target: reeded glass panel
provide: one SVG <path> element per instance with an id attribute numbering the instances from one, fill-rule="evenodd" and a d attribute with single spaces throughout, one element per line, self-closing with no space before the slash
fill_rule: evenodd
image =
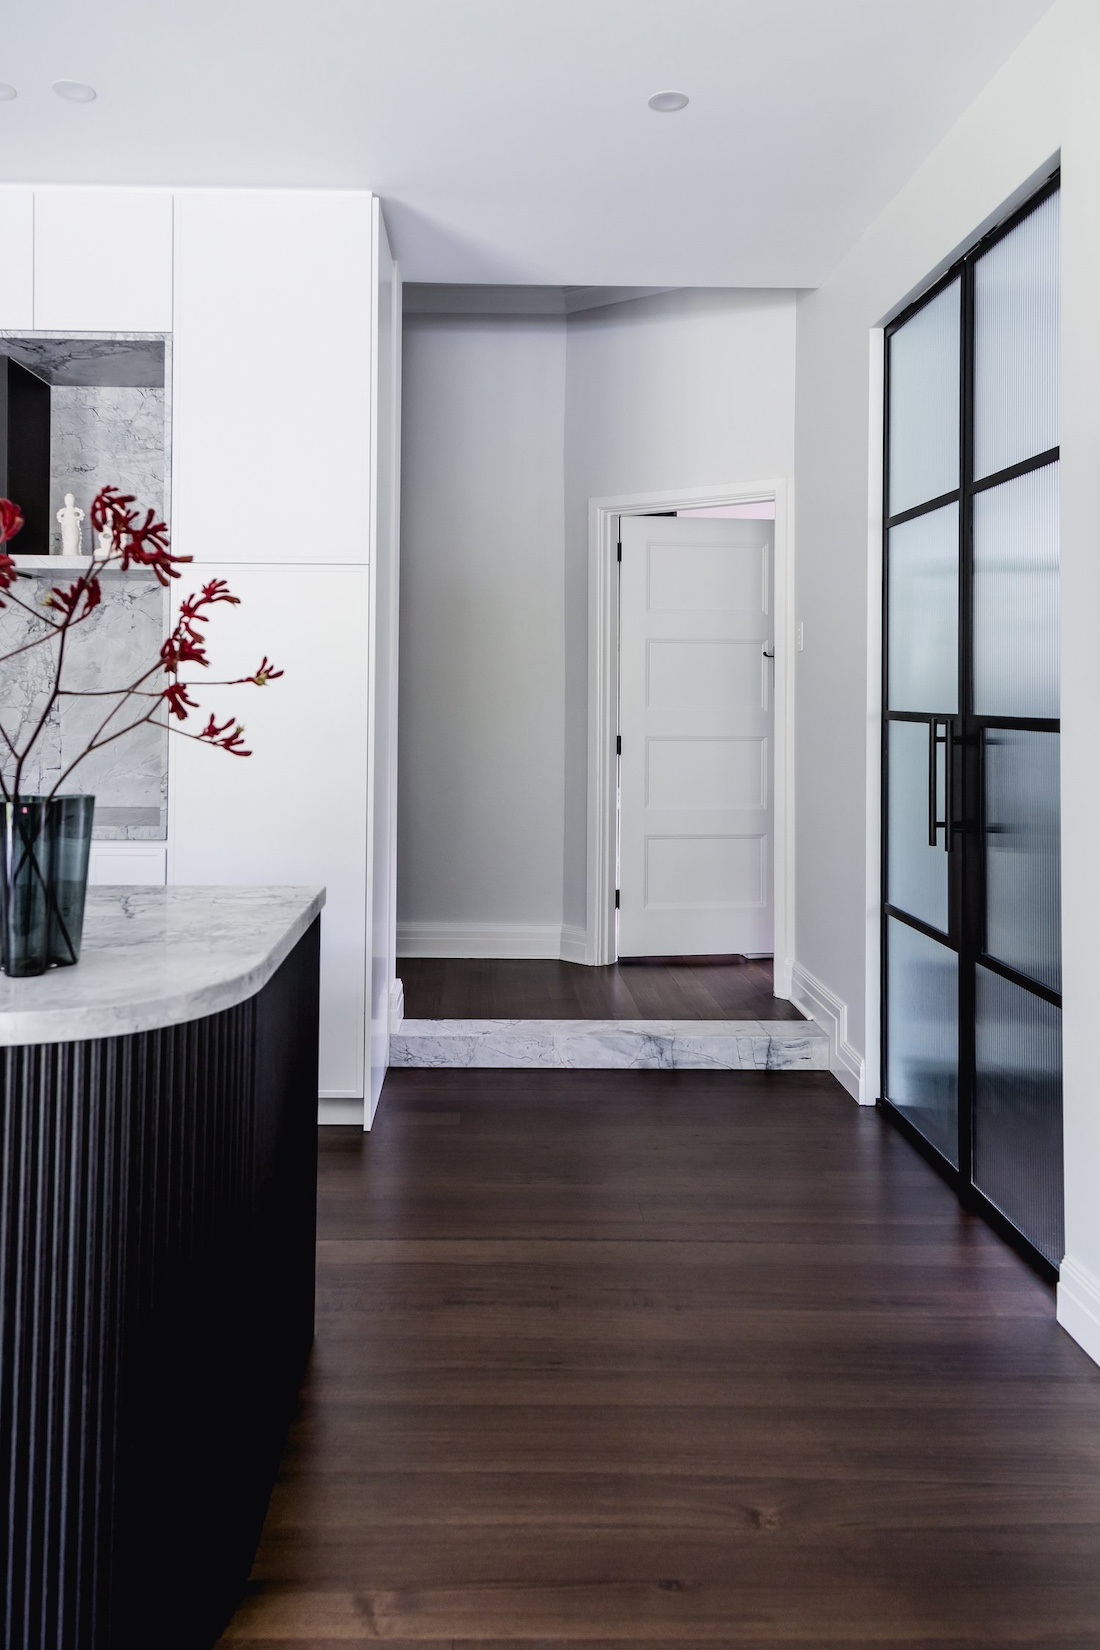
<path id="1" fill-rule="evenodd" d="M 958 675 L 958 506 L 954 503 L 891 529 L 888 538 L 888 611 L 889 709 L 949 713 L 957 711 Z"/>
<path id="2" fill-rule="evenodd" d="M 976 713 L 986 715 L 1058 718 L 1059 710 L 1059 466 L 1054 464 L 978 494 L 974 501 L 974 689 Z"/>
<path id="3" fill-rule="evenodd" d="M 975 1185 L 1049 1261 L 1060 1264 L 1064 1249 L 1063 1198 L 1061 1015 L 1058 1009 L 980 966 L 977 971 L 976 1026 L 976 1082 L 973 1124 Z"/>
<path id="4" fill-rule="evenodd" d="M 1059 194 L 1054 194 L 975 264 L 975 474 L 978 479 L 1045 451 L 1058 444 Z"/>
<path id="5" fill-rule="evenodd" d="M 984 821 L 986 880 L 986 920 L 985 951 L 990 955 L 1056 991 L 1061 988 L 1059 735 L 1021 730 L 989 729 L 984 734 Z"/>
<path id="6" fill-rule="evenodd" d="M 960 285 L 956 280 L 890 337 L 890 368 L 888 513 L 894 515 L 949 492 L 959 486 Z"/>
<path id="7" fill-rule="evenodd" d="M 937 832 L 938 847 L 928 847 L 930 768 L 930 735 L 927 723 L 891 722 L 888 728 L 888 843 L 887 898 L 893 905 L 946 932 L 948 924 L 948 856 L 943 847 L 943 831 Z M 943 817 L 945 765 L 943 744 L 936 749 L 938 817 Z"/>
<path id="8" fill-rule="evenodd" d="M 955 1166 L 958 1161 L 958 964 L 956 954 L 923 934 L 889 918 L 887 956 L 887 1097 L 937 1150 Z"/>

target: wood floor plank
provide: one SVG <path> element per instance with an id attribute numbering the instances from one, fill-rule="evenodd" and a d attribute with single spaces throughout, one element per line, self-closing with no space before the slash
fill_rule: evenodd
<path id="1" fill-rule="evenodd" d="M 453 959 L 400 958 L 396 968 L 404 990 L 405 1014 L 412 1019 L 459 1018 L 520 1019 L 803 1019 L 791 1002 L 774 997 L 771 961 L 691 964 L 671 962 L 613 964 L 597 968 L 552 960 Z"/>
<path id="2" fill-rule="evenodd" d="M 1054 1322 L 1052 1291 L 956 1200 L 906 1142 L 821 1074 L 406 1072 L 390 1075 L 375 1131 L 323 1130 L 317 1346 L 245 1601 L 222 1641 L 227 1650 L 333 1650 L 350 1645 L 511 1650 L 584 1645 L 585 1650 L 796 1650 L 1095 1650 L 1100 1643 L 1100 1373 Z"/>

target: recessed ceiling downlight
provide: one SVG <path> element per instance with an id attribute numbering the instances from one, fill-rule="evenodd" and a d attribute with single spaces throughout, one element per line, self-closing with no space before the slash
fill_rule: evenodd
<path id="1" fill-rule="evenodd" d="M 648 99 L 648 107 L 656 112 L 678 112 L 687 106 L 689 102 L 688 96 L 682 92 L 671 90 L 665 90 L 655 94 Z"/>
<path id="2" fill-rule="evenodd" d="M 65 100 L 76 103 L 89 103 L 96 99 L 97 94 L 94 88 L 88 84 L 70 80 L 59 80 L 53 84 L 53 91 L 59 97 Z"/>
<path id="3" fill-rule="evenodd" d="M 16 99 L 17 95 L 17 89 L 12 85 L 5 83 L 0 83 L 0 101 L 11 101 Z"/>

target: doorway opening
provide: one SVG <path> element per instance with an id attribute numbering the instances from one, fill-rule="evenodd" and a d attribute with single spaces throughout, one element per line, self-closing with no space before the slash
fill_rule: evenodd
<path id="1" fill-rule="evenodd" d="M 620 585 L 616 952 L 620 961 L 673 957 L 771 959 L 774 951 L 772 872 L 773 557 L 774 504 L 623 517 L 617 555 Z"/>
<path id="2" fill-rule="evenodd" d="M 592 500 L 590 514 L 588 899 L 585 961 L 599 966 L 642 958 L 709 958 L 727 966 L 735 956 L 775 960 L 771 990 L 780 998 L 790 997 L 792 960 L 789 872 L 793 622 L 790 596 L 786 483 L 770 482 Z"/>

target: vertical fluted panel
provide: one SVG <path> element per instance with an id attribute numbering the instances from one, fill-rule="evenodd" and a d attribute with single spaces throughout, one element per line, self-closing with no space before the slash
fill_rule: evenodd
<path id="1" fill-rule="evenodd" d="M 1058 718 L 1060 705 L 1059 464 L 1053 463 L 978 493 L 974 501 L 974 709 L 978 715 Z"/>
<path id="2" fill-rule="evenodd" d="M 212 1645 L 244 1582 L 311 1334 L 315 1176 L 317 927 L 256 999 L 200 1021 L 132 1037 L 0 1050 L 0 1507 L 4 1650 L 181 1650 Z M 190 1487 L 201 1481 L 208 1502 L 198 1518 Z"/>
<path id="3" fill-rule="evenodd" d="M 953 503 L 892 528 L 889 533 L 888 610 L 888 709 L 953 715 L 958 709 L 958 672 L 959 506 Z"/>
<path id="4" fill-rule="evenodd" d="M 889 344 L 890 398 L 889 402 L 890 452 L 888 475 L 889 511 L 892 516 L 954 490 L 959 485 L 960 347 L 960 283 L 956 280 L 894 333 Z"/>
<path id="5" fill-rule="evenodd" d="M 1059 733 L 998 728 L 986 730 L 983 737 L 983 831 L 986 855 L 986 916 L 984 950 L 992 957 L 1053 990 L 1061 991 L 1060 767 Z"/>
<path id="6" fill-rule="evenodd" d="M 981 966 L 977 970 L 976 1033 L 976 1081 L 974 1107 L 974 1180 L 976 1185 L 1048 1260 L 1059 1265 L 1064 1252 L 1061 1010 Z"/>
<path id="7" fill-rule="evenodd" d="M 137 1037 L 3 1051 L 2 1334 L 0 1421 L 5 1478 L 5 1645 L 22 1650 L 62 1650 L 113 1643 L 123 1457 L 132 1446 L 121 1414 L 126 1385 L 147 1361 L 145 1341 L 159 1293 L 194 1265 L 200 1251 L 216 1246 L 221 1257 L 248 1221 L 254 1199 L 250 1173 L 253 1102 L 252 1002 L 204 1021 Z"/>
<path id="8" fill-rule="evenodd" d="M 1059 228 L 1060 194 L 1054 193 L 975 264 L 975 402 L 974 415 L 975 479 L 986 477 L 1055 447 L 1059 440 Z"/>

